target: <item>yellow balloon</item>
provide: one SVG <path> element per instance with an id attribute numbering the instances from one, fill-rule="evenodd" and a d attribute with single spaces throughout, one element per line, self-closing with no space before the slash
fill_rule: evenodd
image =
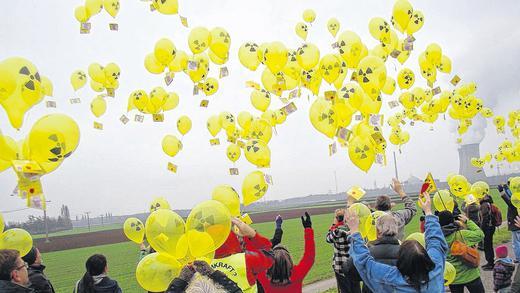
<path id="1" fill-rule="evenodd" d="M 90 105 L 91 111 L 97 118 L 101 117 L 106 111 L 106 102 L 104 98 L 100 96 L 98 96 L 92 100 Z"/>
<path id="2" fill-rule="evenodd" d="M 105 10 L 109 14 L 114 18 L 115 18 L 118 13 L 120 8 L 120 4 L 119 0 L 103 0 L 103 6 Z"/>
<path id="3" fill-rule="evenodd" d="M 450 188 L 451 193 L 458 197 L 463 197 L 469 193 L 471 187 L 469 183 L 465 177 L 461 175 L 453 175 L 448 182 L 448 184 Z"/>
<path id="4" fill-rule="evenodd" d="M 408 35 L 412 35 L 416 32 L 421 29 L 424 23 L 424 16 L 421 10 L 414 10 L 412 16 L 411 20 L 410 20 L 406 29 L 406 31 Z"/>
<path id="5" fill-rule="evenodd" d="M 87 22 L 89 20 L 90 16 L 85 6 L 77 6 L 74 11 L 74 15 L 78 22 L 83 23 Z"/>
<path id="6" fill-rule="evenodd" d="M 188 234 L 188 246 L 193 256 L 200 257 L 208 254 L 214 251 L 222 245 L 226 240 L 231 230 L 231 215 L 229 210 L 225 205 L 218 201 L 214 200 L 208 200 L 200 203 L 192 209 L 186 221 L 186 230 Z"/>
<path id="7" fill-rule="evenodd" d="M 168 64 L 174 60 L 176 53 L 176 48 L 173 42 L 167 38 L 163 38 L 156 42 L 154 50 L 154 54 L 155 60 L 156 60 L 163 65 L 163 67 L 168 65 Z M 146 64 L 146 59 L 145 61 L 145 66 Z"/>
<path id="8" fill-rule="evenodd" d="M 87 14 L 91 16 L 98 14 L 103 8 L 103 0 L 86 0 L 85 2 L 85 6 Z"/>
<path id="9" fill-rule="evenodd" d="M 73 119 L 66 115 L 62 114 L 49 114 L 39 119 L 32 127 L 27 138 L 28 147 L 30 154 L 30 159 L 38 162 L 47 174 L 67 157 L 68 158 L 76 149 L 79 143 L 80 135 L 80 131 L 78 125 Z"/>
<path id="10" fill-rule="evenodd" d="M 333 84 L 336 89 L 336 90 L 340 90 L 343 86 L 344 81 L 348 74 L 348 67 L 347 62 L 344 61 L 339 54 L 336 54 L 336 57 L 341 61 L 340 72 L 339 76 L 338 77 L 333 83 Z"/>
<path id="11" fill-rule="evenodd" d="M 298 37 L 305 41 L 307 37 L 308 32 L 308 28 L 306 24 L 302 22 L 298 22 L 295 27 L 295 31 Z"/>
<path id="12" fill-rule="evenodd" d="M 363 90 L 357 83 L 353 82 L 348 82 L 341 88 L 339 92 L 339 96 L 347 100 L 350 105 L 354 108 L 359 110 L 363 102 L 364 96 L 364 94 Z"/>
<path id="13" fill-rule="evenodd" d="M 2 214 L 0 214 L 0 234 L 4 231 L 5 225 L 4 220 Z"/>
<path id="14" fill-rule="evenodd" d="M 33 247 L 33 240 L 30 234 L 26 231 L 22 229 L 17 228 L 13 228 L 5 231 L 0 235 L 0 249 L 13 249 L 19 252 L 21 257 L 25 256 Z"/>
<path id="15" fill-rule="evenodd" d="M 379 17 L 375 17 L 370 20 L 369 25 L 369 31 L 372 37 L 378 40 L 386 43 L 385 40 L 389 40 L 390 38 L 390 25 L 383 18 Z"/>
<path id="16" fill-rule="evenodd" d="M 242 44 L 238 52 L 239 61 L 240 61 L 242 65 L 250 70 L 255 71 L 259 65 L 260 63 L 258 56 L 258 54 L 259 48 L 257 44 L 252 42 L 248 42 L 243 44 Z"/>
<path id="17" fill-rule="evenodd" d="M 396 83 L 394 79 L 389 76 L 387 76 L 385 83 L 382 89 L 380 90 L 384 93 L 388 95 L 392 95 L 394 92 L 396 87 Z"/>
<path id="18" fill-rule="evenodd" d="M 90 77 L 90 78 L 98 83 L 104 84 L 105 82 L 105 76 L 104 69 L 100 64 L 96 63 L 89 64 L 88 73 Z"/>
<path id="19" fill-rule="evenodd" d="M 318 63 L 320 59 L 320 52 L 318 48 L 318 47 L 311 43 L 306 43 L 297 49 L 297 53 L 296 58 L 298 63 L 304 70 L 308 71 L 314 68 Z"/>
<path id="20" fill-rule="evenodd" d="M 337 58 L 334 54 L 328 54 L 324 56 L 323 56 L 319 64 L 320 74 L 324 80 L 330 84 L 334 82 L 339 76 L 341 71 L 341 60 Z"/>
<path id="21" fill-rule="evenodd" d="M 397 79 L 398 79 L 398 84 L 401 89 L 408 89 L 413 86 L 413 85 L 415 81 L 415 76 L 414 72 L 410 69 L 406 68 L 404 68 L 399 71 Z"/>
<path id="22" fill-rule="evenodd" d="M 185 224 L 183 219 L 176 213 L 168 209 L 159 209 L 150 214 L 150 215 L 147 219 L 145 226 L 145 233 L 148 241 L 154 250 L 161 254 L 166 255 L 171 257 L 175 257 L 176 253 L 177 244 L 182 235 L 185 233 Z"/>
<path id="23" fill-rule="evenodd" d="M 42 93 L 46 96 L 53 96 L 53 85 L 51 80 L 44 76 L 41 76 L 41 83 Z"/>
<path id="24" fill-rule="evenodd" d="M 242 184 L 242 188 L 243 202 L 244 206 L 247 206 L 259 200 L 264 196 L 268 189 L 268 185 L 265 179 L 265 175 L 260 171 L 255 171 L 248 174 L 244 179 Z"/>
<path id="25" fill-rule="evenodd" d="M 425 248 L 426 248 L 425 240 L 425 236 L 424 234 L 419 232 L 416 232 L 411 234 L 405 239 L 408 240 L 414 240 L 418 242 Z"/>
<path id="26" fill-rule="evenodd" d="M 384 62 L 386 62 L 387 59 L 389 54 L 386 51 L 381 43 L 377 45 L 369 51 L 369 55 L 372 56 L 378 57 Z"/>
<path id="27" fill-rule="evenodd" d="M 379 217 L 386 214 L 386 212 L 380 211 L 376 211 L 371 213 L 371 216 L 367 217 L 364 224 L 365 228 L 366 237 L 369 241 L 373 241 L 377 239 L 377 235 L 376 222 Z"/>
<path id="28" fill-rule="evenodd" d="M 264 112 L 267 110 L 271 102 L 271 97 L 269 92 L 263 89 L 260 90 L 254 89 L 251 93 L 250 97 L 251 103 L 257 110 Z"/>
<path id="29" fill-rule="evenodd" d="M 445 263 L 444 274 L 444 286 L 448 286 L 453 283 L 454 279 L 455 281 L 456 273 L 456 269 L 451 263 L 446 261 Z"/>
<path id="30" fill-rule="evenodd" d="M 220 120 L 220 123 L 223 129 L 228 130 L 230 129 L 234 130 L 235 126 L 235 119 L 233 115 L 230 112 L 224 111 L 225 112 L 221 112 L 219 116 Z"/>
<path id="31" fill-rule="evenodd" d="M 231 43 L 231 38 L 228 32 L 224 28 L 220 27 L 217 27 L 212 29 L 210 33 L 211 37 L 210 50 L 217 56 L 221 59 L 226 59 L 227 55 L 228 55 Z"/>
<path id="32" fill-rule="evenodd" d="M 470 193 L 474 195 L 477 199 L 480 199 L 484 197 L 485 196 L 490 194 L 490 188 L 488 184 L 486 182 L 482 181 L 477 181 L 471 185 Z"/>
<path id="33" fill-rule="evenodd" d="M 177 139 L 178 138 L 173 135 L 167 135 L 163 138 L 162 142 L 162 146 L 164 153 L 171 157 L 173 157 L 181 150 L 183 146 L 181 141 Z"/>
<path id="34" fill-rule="evenodd" d="M 267 44 L 263 52 L 264 62 L 267 67 L 273 74 L 280 72 L 285 66 L 287 62 L 288 58 L 288 53 L 287 49 L 283 43 L 279 42 L 273 42 Z"/>
<path id="35" fill-rule="evenodd" d="M 361 60 L 358 66 L 357 71 L 357 80 L 359 84 L 368 95 L 373 96 L 383 87 L 386 81 L 386 68 L 382 59 L 374 56 L 367 56 Z"/>
<path id="36" fill-rule="evenodd" d="M 261 118 L 266 121 L 267 121 L 270 126 L 273 127 L 276 125 L 276 114 L 274 111 L 270 110 L 266 110 L 263 114 L 262 112 Z"/>
<path id="37" fill-rule="evenodd" d="M 105 88 L 103 84 L 97 82 L 92 79 L 90 81 L 90 85 L 91 89 L 95 91 L 96 92 L 101 92 L 105 90 Z"/>
<path id="38" fill-rule="evenodd" d="M 130 218 L 127 218 L 124 223 L 123 230 L 124 233 L 127 238 L 132 241 L 138 244 L 142 244 L 145 234 L 145 230 L 144 225 L 140 219 L 133 217 Z"/>
<path id="39" fill-rule="evenodd" d="M 348 103 L 347 99 L 339 97 L 338 97 L 334 104 L 333 105 L 334 111 L 336 112 L 336 116 L 338 120 L 338 126 L 341 127 L 347 127 L 351 122 L 352 116 L 353 114 L 356 110 Z"/>
<path id="40" fill-rule="evenodd" d="M 303 20 L 307 22 L 308 23 L 313 23 L 316 17 L 316 13 L 311 9 L 305 9 L 302 15 Z"/>
<path id="41" fill-rule="evenodd" d="M 206 28 L 202 27 L 196 27 L 191 30 L 188 37 L 188 43 L 189 47 L 193 54 L 198 54 L 204 52 L 209 46 L 211 42 L 211 35 L 210 31 Z"/>
<path id="42" fill-rule="evenodd" d="M 415 107 L 417 107 L 421 106 L 424 102 L 426 98 L 426 93 L 423 89 L 419 87 L 415 87 L 412 91 L 414 102 Z"/>
<path id="43" fill-rule="evenodd" d="M 270 161 L 271 153 L 269 147 L 263 141 L 255 139 L 251 139 L 247 141 L 247 142 L 244 148 L 245 156 L 248 161 L 253 164 L 260 168 L 266 167 L 270 167 Z"/>
<path id="44" fill-rule="evenodd" d="M 254 119 L 251 124 L 249 131 L 249 134 L 250 138 L 260 140 L 264 142 L 265 144 L 269 143 L 270 140 L 272 136 L 272 127 L 268 121 L 262 118 L 258 118 L 260 119 Z"/>
<path id="45" fill-rule="evenodd" d="M 192 125 L 191 119 L 187 116 L 183 115 L 185 116 L 181 116 L 177 121 L 177 128 L 179 132 L 183 135 L 187 134 L 191 129 Z"/>
<path id="46" fill-rule="evenodd" d="M 365 222 L 366 224 L 367 219 L 371 217 L 371 212 L 369 208 L 365 205 L 361 203 L 355 203 L 348 207 L 349 212 L 352 213 L 356 214 L 359 218 L 360 224 L 359 229 L 360 227 L 360 232 L 363 237 L 367 237 L 367 232 Z"/>
<path id="47" fill-rule="evenodd" d="M 425 51 L 425 56 L 428 61 L 432 64 L 436 66 L 440 65 L 442 56 L 442 49 L 439 45 L 435 43 L 430 43 L 427 47 Z"/>
<path id="48" fill-rule="evenodd" d="M 117 83 L 120 76 L 120 69 L 118 65 L 114 63 L 109 63 L 104 67 L 103 71 L 105 76 L 105 80 L 104 84 L 106 88 L 114 88 L 114 86 L 113 85 Z"/>
<path id="49" fill-rule="evenodd" d="M 404 64 L 407 60 L 409 57 L 412 51 L 404 50 L 404 39 L 399 39 L 398 42 L 398 47 L 400 52 L 396 59 L 401 63 L 399 64 Z"/>
<path id="50" fill-rule="evenodd" d="M 353 164 L 362 170 L 366 172 L 370 169 L 375 160 L 375 152 L 373 144 L 369 138 L 365 136 L 355 136 L 349 143 L 348 149 L 349 157 Z"/>
<path id="51" fill-rule="evenodd" d="M 371 98 L 369 95 L 365 94 L 363 99 L 363 103 L 361 105 L 360 109 L 359 109 L 362 114 L 366 117 L 370 116 L 370 114 L 377 114 L 379 113 L 382 106 L 382 100 L 380 95 L 378 92 L 378 94 L 375 98 Z"/>
<path id="52" fill-rule="evenodd" d="M 163 197 L 157 197 L 151 202 L 150 207 L 150 213 L 160 209 L 165 209 L 169 210 L 170 209 L 170 205 L 168 201 Z"/>
<path id="53" fill-rule="evenodd" d="M 188 75 L 193 82 L 196 83 L 200 81 L 205 79 L 209 70 L 209 60 L 207 55 L 205 54 L 198 54 L 191 56 L 188 61 L 188 64 L 189 64 L 193 64 L 194 65 L 191 69 L 189 65 L 188 66 L 188 70 L 187 68 Z"/>
<path id="54" fill-rule="evenodd" d="M 392 14 L 392 20 L 398 25 L 395 27 L 399 28 L 399 31 L 402 32 L 407 28 L 408 24 L 409 23 L 413 13 L 413 8 L 411 4 L 410 4 L 408 0 L 397 0 L 394 4 Z"/>
<path id="55" fill-rule="evenodd" d="M 360 37 L 356 33 L 352 31 L 345 31 L 340 34 L 337 41 L 339 48 L 339 52 L 344 61 L 346 61 L 348 68 L 356 68 L 359 62 L 362 58 L 363 44 Z"/>
<path id="56" fill-rule="evenodd" d="M 154 7 L 161 13 L 167 15 L 173 15 L 178 13 L 178 0 L 154 0 L 153 3 Z"/>
<path id="57" fill-rule="evenodd" d="M 328 20 L 327 27 L 328 31 L 330 32 L 333 37 L 336 37 L 336 35 L 340 28 L 340 24 L 338 20 L 335 18 L 331 18 Z"/>
<path id="58" fill-rule="evenodd" d="M 210 96 L 214 94 L 218 91 L 219 85 L 218 80 L 214 78 L 210 77 L 211 78 L 207 78 L 203 85 L 203 88 L 202 88 L 206 96 Z"/>
<path id="59" fill-rule="evenodd" d="M 309 111 L 309 117 L 312 124 L 314 128 L 325 135 L 330 138 L 334 137 L 336 133 L 338 120 L 332 104 L 323 98 L 317 98 L 313 103 Z"/>
<path id="60" fill-rule="evenodd" d="M 170 92 L 167 96 L 162 107 L 163 112 L 164 111 L 168 111 L 173 109 L 176 108 L 179 102 L 179 96 L 174 92 Z"/>
<path id="61" fill-rule="evenodd" d="M 137 266 L 136 271 L 136 280 L 143 289 L 150 292 L 163 292 L 167 290 L 169 285 L 173 279 L 177 277 L 183 266 L 174 258 L 157 253 L 153 253 L 144 257 Z"/>
<path id="62" fill-rule="evenodd" d="M 440 64 L 438 65 L 437 66 L 440 72 L 447 73 L 451 73 L 452 65 L 451 60 L 448 56 L 444 55 L 441 58 Z"/>
<path id="63" fill-rule="evenodd" d="M 448 211 L 453 212 L 454 205 L 454 201 L 453 198 L 448 190 L 440 190 L 434 194 L 433 201 L 434 206 L 437 211 Z"/>
<path id="64" fill-rule="evenodd" d="M 232 186 L 226 185 L 219 185 L 213 189 L 212 194 L 212 199 L 219 202 L 223 204 L 229 209 L 231 216 L 238 217 L 241 215 L 240 208 L 240 198 L 236 190 Z"/>
<path id="65" fill-rule="evenodd" d="M 222 127 L 221 124 L 219 116 L 215 115 L 211 116 L 210 116 L 207 121 L 207 128 L 211 135 L 214 137 L 219 133 Z"/>
<path id="66" fill-rule="evenodd" d="M 70 81 L 73 88 L 76 91 L 81 88 L 85 85 L 87 81 L 87 77 L 84 71 L 80 70 L 76 70 L 71 74 Z"/>
<path id="67" fill-rule="evenodd" d="M 186 70 L 188 65 L 188 61 L 189 57 L 187 53 L 181 50 L 179 50 L 175 55 L 174 59 L 168 64 L 168 67 L 170 71 L 174 72 L 178 72 Z"/>
<path id="68" fill-rule="evenodd" d="M 17 83 L 16 76 L 12 74 L 7 66 L 2 62 L 4 61 L 0 62 L 0 102 L 9 97 L 15 90 L 17 86 Z"/>
<path id="69" fill-rule="evenodd" d="M 239 113 L 237 119 L 239 126 L 243 129 L 248 129 L 250 128 L 253 121 L 253 117 L 249 112 L 243 111 Z"/>

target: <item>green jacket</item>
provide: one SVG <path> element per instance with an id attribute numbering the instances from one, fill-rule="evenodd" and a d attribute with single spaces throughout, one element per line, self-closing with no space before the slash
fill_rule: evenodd
<path id="1" fill-rule="evenodd" d="M 442 229 L 448 246 L 451 247 L 452 243 L 456 240 L 464 242 L 466 245 L 471 246 L 477 245 L 485 237 L 482 231 L 473 221 L 469 220 L 467 222 L 467 229 L 455 232 L 457 229 L 450 230 L 449 227 L 454 225 L 443 226 Z M 464 264 L 462 262 L 459 258 L 451 255 L 451 250 L 448 250 L 446 261 L 450 262 L 456 268 L 456 277 L 452 284 L 466 284 L 480 277 L 480 268 L 471 268 Z"/>

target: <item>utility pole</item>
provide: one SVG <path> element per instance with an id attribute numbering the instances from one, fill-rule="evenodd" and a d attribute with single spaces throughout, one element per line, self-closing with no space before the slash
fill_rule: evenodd
<path id="1" fill-rule="evenodd" d="M 395 151 L 393 153 L 394 162 L 395 172 L 395 177 L 398 181 L 399 179 L 398 174 L 397 163 Z"/>
<path id="2" fill-rule="evenodd" d="M 92 212 L 85 212 L 85 213 L 87 217 L 88 229 L 90 233 L 91 230 L 90 225 L 90 221 L 89 214 Z"/>

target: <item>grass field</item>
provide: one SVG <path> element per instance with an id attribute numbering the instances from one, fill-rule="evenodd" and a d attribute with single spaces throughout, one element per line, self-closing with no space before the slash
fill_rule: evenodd
<path id="1" fill-rule="evenodd" d="M 82 275 L 84 271 L 84 262 L 91 254 L 100 253 L 106 255 L 109 261 L 109 275 L 118 281 L 124 292 L 142 292 L 134 277 L 136 265 L 138 261 L 138 246 L 132 242 L 122 243 L 48 253 L 43 255 L 44 262 L 47 267 L 46 271 L 57 292 L 71 292 L 75 283 Z M 326 214 L 312 216 L 313 227 L 315 232 L 316 246 L 316 262 L 305 280 L 306 284 L 333 277 L 333 273 L 331 267 L 332 249 L 331 245 L 325 242 L 325 236 L 333 218 L 333 214 Z M 300 219 L 285 220 L 283 226 L 284 230 L 283 243 L 291 251 L 294 261 L 298 261 L 303 253 L 303 230 Z M 256 230 L 270 239 L 274 230 L 274 223 L 253 224 Z M 495 243 L 510 241 L 510 234 L 506 228 L 500 228 L 495 235 Z M 407 234 L 419 231 L 419 216 L 416 216 L 406 227 Z M 504 218 L 506 214 L 505 205 L 494 190 L 492 194 L 496 204 L 503 212 Z M 403 204 L 398 204 L 395 208 L 400 209 Z"/>
<path id="2" fill-rule="evenodd" d="M 72 235 L 85 233 L 109 230 L 118 229 L 122 228 L 124 226 L 121 224 L 107 224 L 109 225 L 105 225 L 91 226 L 90 231 L 89 231 L 88 227 L 73 228 L 72 230 L 69 230 L 52 233 L 49 233 L 49 237 L 62 236 Z M 45 238 L 45 234 L 40 234 L 36 235 L 33 235 L 33 239 L 36 239 Z"/>

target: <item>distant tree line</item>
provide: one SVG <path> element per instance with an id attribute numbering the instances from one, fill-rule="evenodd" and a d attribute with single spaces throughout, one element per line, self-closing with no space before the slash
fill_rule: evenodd
<path id="1" fill-rule="evenodd" d="M 30 215 L 27 221 L 23 222 L 8 222 L 6 229 L 15 228 L 21 228 L 26 230 L 32 234 L 43 234 L 46 232 L 45 227 L 45 220 L 43 216 L 38 216 Z M 70 214 L 68 206 L 62 205 L 61 209 L 60 214 L 57 218 L 53 217 L 47 217 L 47 222 L 49 233 L 61 231 L 66 230 L 70 230 L 73 228 L 72 223 L 70 218 Z"/>

